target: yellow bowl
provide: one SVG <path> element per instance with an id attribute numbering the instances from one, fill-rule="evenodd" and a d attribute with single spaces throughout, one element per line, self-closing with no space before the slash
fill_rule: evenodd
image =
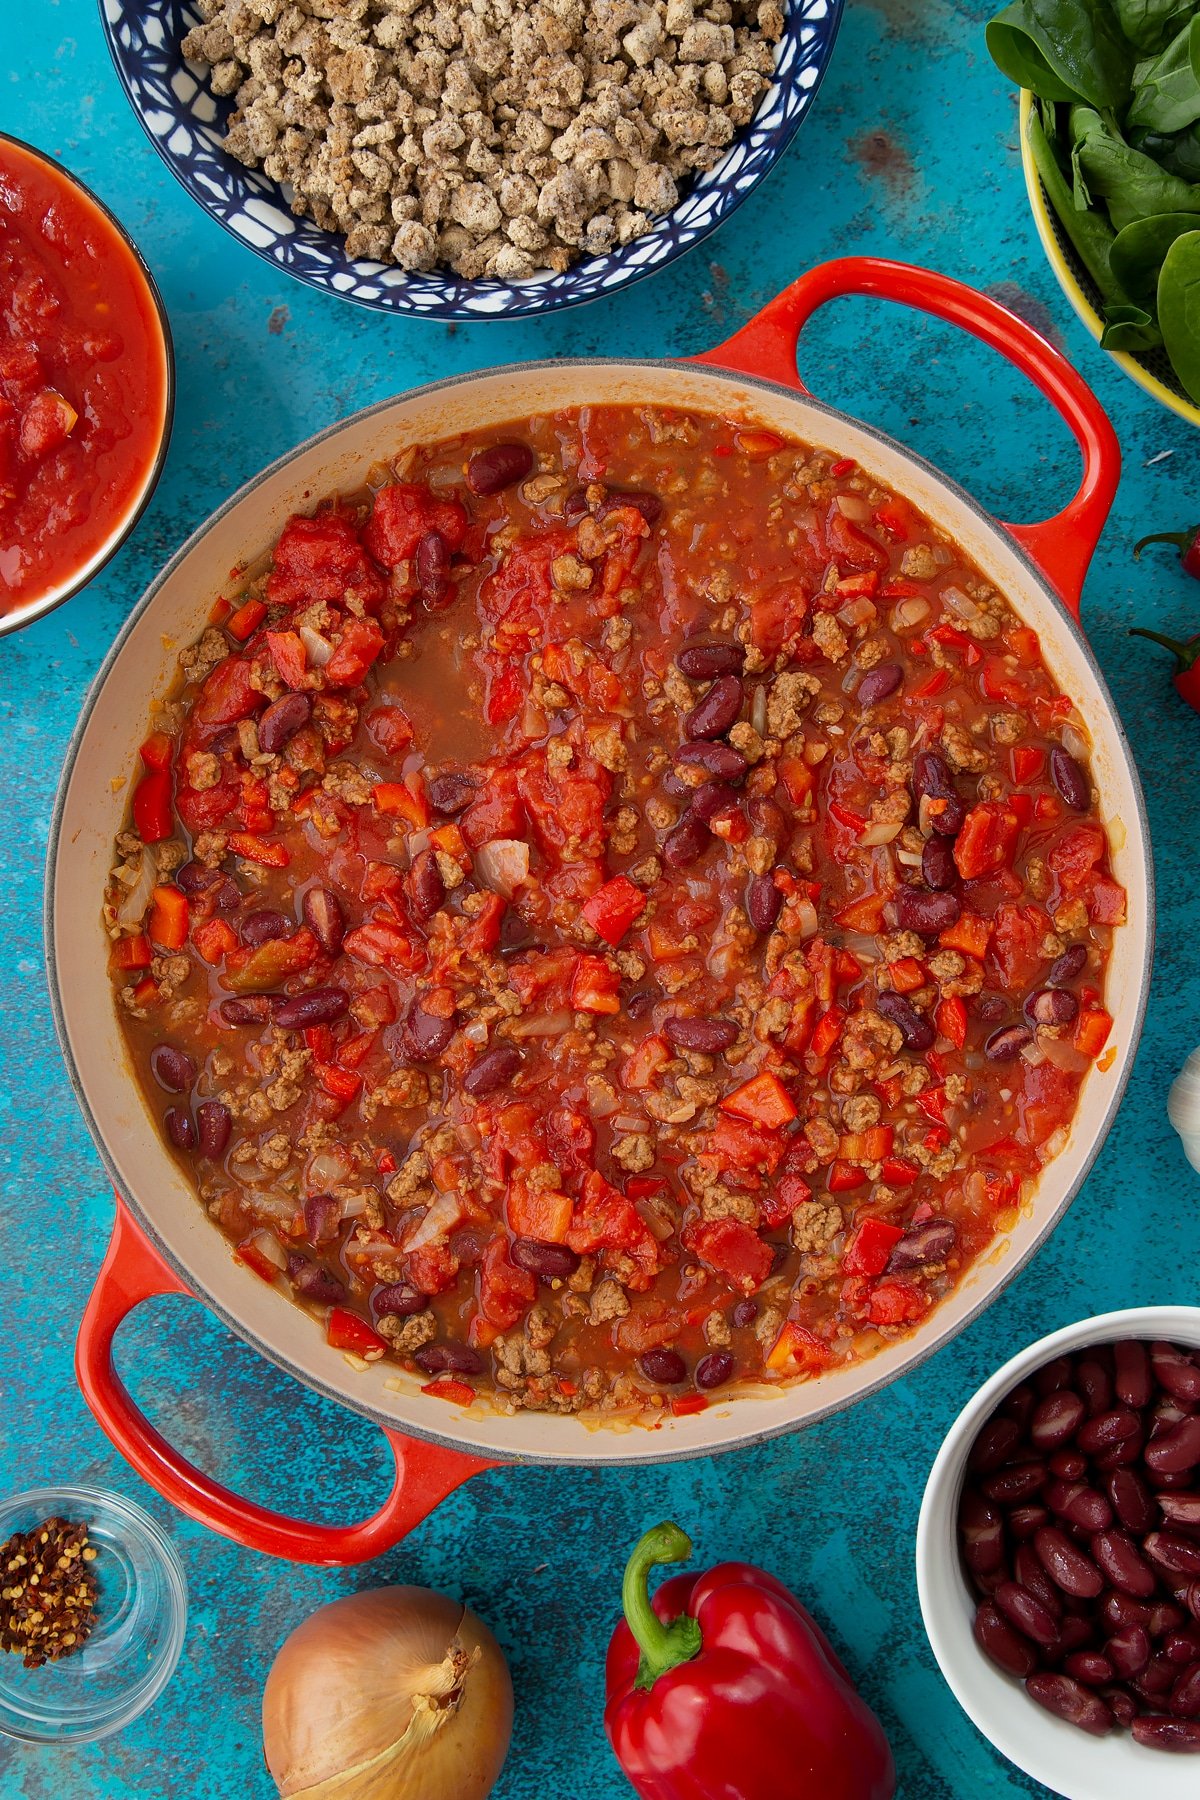
<path id="1" fill-rule="evenodd" d="M 1036 169 L 1030 137 L 1030 122 L 1033 115 L 1034 96 L 1023 89 L 1020 102 L 1020 131 L 1022 164 L 1028 197 L 1041 244 L 1060 286 L 1083 324 L 1099 343 L 1105 326 L 1097 308 L 1097 291 L 1070 244 L 1049 203 Z M 1200 427 L 1200 406 L 1191 400 L 1179 383 L 1163 350 L 1140 354 L 1107 352 L 1115 363 L 1150 396 L 1175 413 Z"/>

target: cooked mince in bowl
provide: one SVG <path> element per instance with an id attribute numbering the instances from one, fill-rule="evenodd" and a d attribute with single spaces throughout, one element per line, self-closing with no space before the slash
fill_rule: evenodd
<path id="1" fill-rule="evenodd" d="M 1111 1029 L 1103 991 L 1112 929 L 1124 919 L 1079 716 L 1042 663 L 1037 636 L 932 522 L 854 463 L 739 421 L 650 407 L 577 409 L 402 451 L 361 490 L 294 517 L 181 659 L 178 686 L 156 707 L 104 905 L 119 1012 L 149 1107 L 239 1260 L 310 1308 L 336 1349 L 413 1368 L 434 1397 L 558 1411 L 690 1412 L 716 1390 L 817 1376 L 912 1330 L 1017 1216 L 1041 1169 L 1064 1145 L 1083 1079 Z"/>

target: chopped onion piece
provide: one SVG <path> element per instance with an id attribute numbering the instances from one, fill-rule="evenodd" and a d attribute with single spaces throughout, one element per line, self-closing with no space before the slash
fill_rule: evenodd
<path id="1" fill-rule="evenodd" d="M 363 1217 L 367 1211 L 368 1195 L 364 1190 L 341 1199 L 338 1204 L 339 1217 L 342 1221 Z"/>
<path id="2" fill-rule="evenodd" d="M 348 1180 L 353 1173 L 354 1165 L 352 1160 L 337 1150 L 326 1149 L 315 1152 L 308 1164 L 305 1178 L 307 1190 L 314 1193 L 323 1193 Z"/>
<path id="3" fill-rule="evenodd" d="M 1061 740 L 1063 749 L 1078 761 L 1087 762 L 1090 757 L 1091 744 L 1069 720 L 1062 725 Z"/>
<path id="4" fill-rule="evenodd" d="M 470 1042 L 476 1045 L 481 1045 L 487 1041 L 488 1029 L 486 1022 L 479 1020 L 475 1020 L 465 1027 L 462 1035 Z"/>
<path id="5" fill-rule="evenodd" d="M 840 493 L 835 496 L 835 503 L 840 512 L 847 518 L 857 522 L 864 522 L 870 519 L 872 510 L 869 504 L 862 496 L 852 493 Z"/>
<path id="6" fill-rule="evenodd" d="M 894 632 L 901 632 L 911 630 L 920 624 L 928 617 L 931 610 L 930 602 L 923 596 L 910 596 L 898 602 L 889 615 L 889 625 Z"/>
<path id="7" fill-rule="evenodd" d="M 954 553 L 947 545 L 938 543 L 931 546 L 931 553 L 934 561 L 940 566 L 947 566 L 955 560 Z"/>
<path id="8" fill-rule="evenodd" d="M 842 937 L 842 944 L 845 949 L 858 958 L 873 961 L 880 960 L 880 950 L 876 937 L 853 931 L 846 931 Z"/>
<path id="9" fill-rule="evenodd" d="M 304 645 L 309 661 L 314 667 L 323 667 L 329 662 L 333 654 L 333 646 L 324 636 L 307 624 L 300 624 L 297 629 L 299 637 Z"/>
<path id="10" fill-rule="evenodd" d="M 893 822 L 881 822 L 871 825 L 861 834 L 859 841 L 861 847 L 871 847 L 891 843 L 903 829 L 903 820 Z"/>
<path id="11" fill-rule="evenodd" d="M 795 923 L 795 934 L 803 940 L 814 936 L 819 928 L 819 920 L 816 908 L 811 899 L 805 898 L 792 903 L 788 913 L 789 924 Z"/>
<path id="12" fill-rule="evenodd" d="M 907 867 L 920 867 L 923 860 L 922 853 L 899 848 L 895 852 L 897 861 Z"/>
<path id="13" fill-rule="evenodd" d="M 633 1115 L 619 1115 L 613 1119 L 613 1125 L 616 1130 L 633 1133 L 644 1133 L 646 1129 L 646 1119 Z"/>
<path id="14" fill-rule="evenodd" d="M 253 1193 L 253 1205 L 256 1212 L 270 1219 L 289 1223 L 300 1210 L 299 1202 L 295 1196 L 272 1191 Z M 282 1261 L 278 1266 L 283 1267 Z"/>
<path id="15" fill-rule="evenodd" d="M 837 611 L 836 618 L 845 626 L 852 629 L 860 625 L 873 623 L 878 615 L 875 603 L 865 596 L 859 596 L 849 601 Z"/>
<path id="16" fill-rule="evenodd" d="M 461 1197 L 455 1190 L 438 1195 L 426 1213 L 405 1238 L 403 1246 L 406 1252 L 411 1252 L 445 1238 L 457 1227 L 464 1215 Z"/>
<path id="17" fill-rule="evenodd" d="M 652 1198 L 648 1198 L 635 1202 L 635 1209 L 654 1237 L 660 1242 L 664 1242 L 672 1235 L 676 1224 L 659 1202 Z"/>
<path id="18" fill-rule="evenodd" d="M 969 621 L 979 618 L 980 610 L 978 604 L 961 589 L 951 584 L 943 588 L 940 595 L 943 605 L 962 619 Z"/>
<path id="19" fill-rule="evenodd" d="M 473 872 L 478 882 L 507 899 L 511 899 L 517 887 L 528 879 L 530 860 L 530 847 L 526 841 L 513 839 L 494 839 L 483 845 L 475 852 Z"/>
<path id="20" fill-rule="evenodd" d="M 1055 1067 L 1069 1073 L 1083 1073 L 1090 1065 L 1089 1059 L 1075 1049 L 1069 1038 L 1056 1036 L 1051 1030 L 1038 1030 L 1037 1041 L 1044 1060 L 1049 1062 Z"/>
<path id="21" fill-rule="evenodd" d="M 281 1271 L 286 1267 L 286 1256 L 274 1233 L 265 1229 L 254 1232 L 249 1241 L 255 1252 Z"/>
<path id="22" fill-rule="evenodd" d="M 765 686 L 761 684 L 755 688 L 751 705 L 751 715 L 750 722 L 754 730 L 761 735 L 765 734 L 767 719 L 767 694 Z"/>
<path id="23" fill-rule="evenodd" d="M 126 929 L 135 929 L 139 927 L 149 905 L 155 881 L 155 865 L 149 850 L 143 850 L 139 873 L 135 883 L 117 910 L 117 923 Z"/>
<path id="24" fill-rule="evenodd" d="M 1045 1142 L 1041 1147 L 1040 1154 L 1044 1161 L 1048 1161 L 1059 1155 L 1066 1146 L 1070 1135 L 1069 1127 L 1064 1126 L 1057 1129 Z"/>
<path id="25" fill-rule="evenodd" d="M 1036 1039 L 1024 1046 L 1020 1053 L 1023 1059 L 1032 1067 L 1038 1067 L 1048 1059 Z"/>
<path id="26" fill-rule="evenodd" d="M 572 1027 L 573 1015 L 567 1008 L 549 1013 L 519 1018 L 510 1028 L 511 1035 L 518 1038 L 547 1037 L 561 1034 Z"/>

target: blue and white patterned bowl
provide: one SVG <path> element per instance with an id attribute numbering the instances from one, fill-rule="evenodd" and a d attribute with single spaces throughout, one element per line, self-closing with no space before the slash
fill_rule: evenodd
<path id="1" fill-rule="evenodd" d="M 706 238 L 748 195 L 786 149 L 813 100 L 832 53 L 845 0 L 789 0 L 784 36 L 777 49 L 775 78 L 752 121 L 712 170 L 699 176 L 675 209 L 627 247 L 581 260 L 563 273 L 544 272 L 513 282 L 462 279 L 451 271 L 419 273 L 346 257 L 343 238 L 291 213 L 277 184 L 225 153 L 221 140 L 233 100 L 214 98 L 201 74 L 181 57 L 181 41 L 199 17 L 183 0 L 99 0 L 102 19 L 115 66 L 135 111 L 156 149 L 187 191 L 227 230 L 258 255 L 307 284 L 376 310 L 447 320 L 523 317 L 552 311 L 610 294 L 665 265 Z"/>

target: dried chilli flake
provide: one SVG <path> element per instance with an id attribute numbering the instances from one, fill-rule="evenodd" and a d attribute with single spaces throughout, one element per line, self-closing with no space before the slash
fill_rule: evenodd
<path id="1" fill-rule="evenodd" d="M 87 1526 L 54 1516 L 27 1532 L 13 1534 L 0 1548 L 0 1650 L 23 1655 L 26 1668 L 37 1668 L 81 1650 L 95 1623 L 97 1584 L 90 1566 L 97 1554 L 89 1541 Z"/>

